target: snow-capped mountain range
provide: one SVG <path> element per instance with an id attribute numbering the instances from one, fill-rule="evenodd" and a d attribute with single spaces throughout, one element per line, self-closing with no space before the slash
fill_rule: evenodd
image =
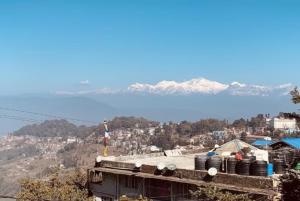
<path id="1" fill-rule="evenodd" d="M 197 120 L 203 118 L 215 118 L 232 120 L 243 117 L 247 118 L 259 114 L 257 113 L 276 115 L 280 112 L 294 112 L 298 110 L 299 106 L 292 103 L 290 99 L 289 92 L 294 88 L 293 84 L 283 84 L 270 86 L 239 83 L 241 82 L 222 83 L 202 78 L 198 78 L 180 82 L 174 81 L 162 81 L 153 84 L 145 83 L 135 83 L 124 89 L 97 88 L 93 88 L 89 81 L 82 82 L 78 90 L 68 91 L 60 91 L 53 94 L 41 94 L 27 95 L 5 96 L 0 97 L 0 103 L 2 107 L 12 108 L 20 110 L 25 110 L 58 116 L 69 117 L 97 122 L 117 116 L 141 116 L 146 118 L 164 122 L 167 121 Z M 0 135 L 11 131 L 29 123 L 11 119 L 2 119 L 0 121 Z M 26 117 L 39 121 L 46 120 L 38 116 L 26 116 L 17 112 L 5 111 L 0 111 L 6 115 Z"/>
<path id="2" fill-rule="evenodd" d="M 162 81 L 155 84 L 139 83 L 132 84 L 128 87 L 128 91 L 133 92 L 141 92 L 145 93 L 165 95 L 176 94 L 180 94 L 184 95 L 189 94 L 210 94 L 227 93 L 231 95 L 240 96 L 267 96 L 272 93 L 276 93 L 280 95 L 286 95 L 294 87 L 291 83 L 274 86 L 267 86 L 251 84 L 247 84 L 236 82 L 236 81 L 229 84 L 226 84 L 215 81 L 213 81 L 203 78 L 197 78 L 186 81 L 181 82 L 171 81 Z"/>
<path id="3" fill-rule="evenodd" d="M 91 86 L 87 86 L 90 88 L 85 89 L 70 91 L 62 90 L 64 91 L 56 91 L 55 94 L 58 95 L 86 95 L 109 94 L 125 94 L 136 93 L 140 94 L 173 95 L 185 95 L 200 94 L 208 95 L 225 94 L 235 96 L 251 96 L 288 95 L 290 91 L 295 87 L 292 83 L 281 84 L 279 85 L 268 85 L 248 84 L 242 83 L 235 81 L 229 84 L 216 81 L 209 80 L 205 78 L 196 78 L 189 80 L 180 82 L 176 81 L 168 80 L 164 80 L 157 83 L 152 84 L 146 83 L 135 83 L 130 85 L 126 88 L 115 89 L 107 88 L 91 88 Z"/>

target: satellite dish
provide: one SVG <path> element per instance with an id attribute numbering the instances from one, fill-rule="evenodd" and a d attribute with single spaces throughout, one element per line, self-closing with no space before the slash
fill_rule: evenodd
<path id="1" fill-rule="evenodd" d="M 96 158 L 96 162 L 99 163 L 102 161 L 102 157 L 101 156 L 97 156 Z"/>
<path id="2" fill-rule="evenodd" d="M 143 165 L 142 164 L 140 161 L 136 161 L 135 163 L 135 167 L 138 168 L 139 168 Z"/>
<path id="3" fill-rule="evenodd" d="M 174 164 L 169 164 L 168 166 L 167 164 L 167 169 L 171 171 L 177 170 L 176 169 L 176 165 Z"/>
<path id="4" fill-rule="evenodd" d="M 212 167 L 213 168 L 209 168 L 208 173 L 210 176 L 215 176 L 217 173 L 218 172 L 216 168 Z"/>

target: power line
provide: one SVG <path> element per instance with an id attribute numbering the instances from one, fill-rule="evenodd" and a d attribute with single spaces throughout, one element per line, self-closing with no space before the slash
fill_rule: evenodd
<path id="1" fill-rule="evenodd" d="M 10 111 L 23 113 L 35 115 L 47 117 L 54 118 L 63 119 L 73 121 L 88 123 L 98 124 L 98 122 L 96 122 L 88 120 L 84 120 L 75 118 L 71 118 L 60 116 L 50 114 L 34 112 L 32 111 L 24 110 L 12 108 L 2 107 L 0 107 L 0 110 Z"/>
<path id="2" fill-rule="evenodd" d="M 18 116 L 6 115 L 0 114 L 0 118 L 10 119 L 14 120 L 25 121 L 25 122 L 38 123 L 42 121 L 34 119 L 23 117 Z"/>

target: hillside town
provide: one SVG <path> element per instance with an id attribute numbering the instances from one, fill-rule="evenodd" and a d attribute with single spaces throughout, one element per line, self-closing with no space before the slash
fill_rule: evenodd
<path id="1" fill-rule="evenodd" d="M 283 116 L 273 117 L 259 115 L 256 117 L 262 121 L 256 122 L 259 127 L 252 127 L 250 132 L 248 127 L 241 128 L 229 127 L 207 133 L 205 138 L 199 138 L 200 144 L 195 146 L 193 137 L 186 146 L 176 146 L 172 149 L 156 153 L 105 157 L 97 156 L 94 167 L 88 170 L 88 183 L 89 189 L 98 200 L 124 200 L 149 198 L 155 200 L 202 200 L 207 197 L 211 200 L 222 200 L 223 192 L 227 192 L 228 200 L 298 200 L 300 160 L 300 142 L 298 122 L 295 118 L 287 118 Z M 210 141 L 216 145 L 210 145 L 202 143 Z"/>
<path id="2" fill-rule="evenodd" d="M 153 0 L 74 1 L 46 0 L 1 0 L 0 6 L 0 201 L 300 201 L 300 47 L 300 0 Z"/>
<path id="3" fill-rule="evenodd" d="M 180 154 L 188 154 L 189 158 L 193 157 L 198 153 L 204 153 L 214 147 L 218 147 L 231 141 L 236 139 L 240 139 L 257 147 L 265 150 L 279 143 L 286 137 L 295 137 L 299 135 L 299 119 L 293 118 L 288 118 L 283 114 L 271 118 L 269 115 L 264 115 L 260 114 L 248 120 L 241 119 L 230 122 L 223 120 L 217 120 L 211 119 L 194 122 L 189 122 L 185 121 L 177 123 L 172 122 L 162 123 L 131 117 L 120 117 L 108 122 L 110 128 L 108 150 L 110 156 L 121 157 L 120 160 L 124 157 L 132 156 L 131 159 L 145 155 L 160 156 L 168 150 L 178 150 Z M 17 184 L 20 179 L 25 177 L 38 178 L 42 178 L 46 177 L 56 168 L 62 169 L 79 168 L 88 168 L 92 166 L 95 158 L 102 154 L 104 135 L 103 124 L 90 128 L 85 128 L 89 131 L 84 131 L 85 135 L 80 135 L 76 132 L 62 131 L 64 127 L 70 127 L 70 124 L 64 120 L 60 123 L 61 127 L 56 127 L 53 132 L 61 133 L 57 135 L 47 128 L 57 124 L 58 120 L 54 120 L 31 127 L 40 130 L 47 130 L 48 136 L 38 134 L 28 126 L 16 132 L 0 138 L 0 169 L 2 173 L 1 179 L 0 192 L 3 194 L 15 195 L 19 188 Z M 28 131 L 32 132 L 34 135 L 29 135 Z"/>

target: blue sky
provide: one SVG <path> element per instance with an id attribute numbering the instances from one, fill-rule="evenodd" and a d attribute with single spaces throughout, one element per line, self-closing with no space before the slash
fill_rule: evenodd
<path id="1" fill-rule="evenodd" d="M 290 83 L 300 85 L 299 77 L 300 69 L 300 1 L 278 0 L 227 0 L 209 0 L 205 1 L 193 0 L 173 0 L 83 1 L 27 1 L 1 0 L 0 5 L 0 70 L 0 94 L 37 93 L 47 93 L 59 90 L 73 90 L 81 87 L 78 82 L 88 79 L 93 87 L 125 88 L 129 85 L 136 82 L 147 83 L 154 83 L 164 80 L 182 81 L 202 77 L 224 83 L 236 82 L 268 85 Z"/>

